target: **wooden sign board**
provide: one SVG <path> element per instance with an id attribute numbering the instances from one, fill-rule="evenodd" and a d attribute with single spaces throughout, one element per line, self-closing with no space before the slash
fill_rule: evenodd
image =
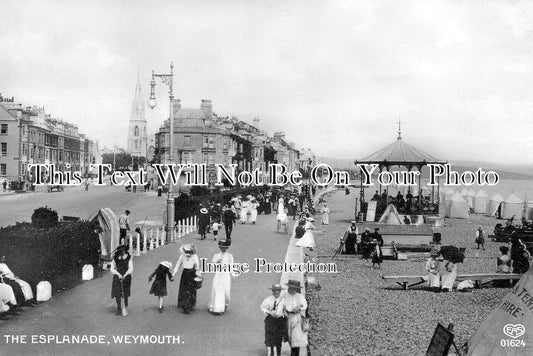
<path id="1" fill-rule="evenodd" d="M 375 219 L 375 216 L 377 204 L 377 201 L 369 201 L 368 204 L 366 217 L 366 221 L 372 221 L 372 223 Z"/>
<path id="2" fill-rule="evenodd" d="M 436 328 L 425 356 L 447 356 L 450 348 L 453 342 L 454 334 L 442 325 L 439 323 Z"/>

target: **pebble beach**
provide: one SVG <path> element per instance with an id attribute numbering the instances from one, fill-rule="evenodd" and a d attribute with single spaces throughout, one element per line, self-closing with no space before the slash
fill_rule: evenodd
<path id="1" fill-rule="evenodd" d="M 464 344 L 494 307 L 498 305 L 510 288 L 497 288 L 489 286 L 464 292 L 435 293 L 428 290 L 424 284 L 405 291 L 396 283 L 386 283 L 381 277 L 385 275 L 426 275 L 425 264 L 427 257 L 415 256 L 403 261 L 385 259 L 380 269 L 373 269 L 372 264 L 356 256 L 338 255 L 335 259 L 339 273 L 317 275 L 317 282 L 322 286 L 319 290 L 311 289 L 307 292 L 310 308 L 311 325 L 310 342 L 319 355 L 421 355 L 425 354 L 436 326 L 440 323 L 447 327 L 450 322 L 454 324 L 455 342 L 459 347 Z M 476 228 L 481 225 L 486 235 L 492 235 L 494 227 L 500 220 L 482 215 L 472 215 L 467 219 L 445 219 L 445 226 L 438 228 L 442 235 L 442 245 L 452 245 L 466 248 L 464 263 L 458 265 L 458 274 L 496 272 L 496 260 L 499 255 L 498 248 L 504 244 L 486 239 L 486 250 L 478 250 L 474 241 Z M 317 262 L 329 262 L 339 245 L 339 240 L 353 219 L 354 203 L 354 190 L 351 195 L 345 195 L 344 191 L 329 193 L 326 199 L 331 210 L 330 225 L 321 225 L 320 213 L 314 216 L 321 232 L 315 233 Z M 450 355 L 454 354 L 453 346 Z"/>

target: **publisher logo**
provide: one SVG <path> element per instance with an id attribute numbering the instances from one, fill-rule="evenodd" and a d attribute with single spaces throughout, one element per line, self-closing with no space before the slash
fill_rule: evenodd
<path id="1" fill-rule="evenodd" d="M 524 325 L 520 324 L 506 324 L 503 328 L 503 333 L 508 336 L 514 339 L 521 337 L 525 333 L 525 329 Z"/>

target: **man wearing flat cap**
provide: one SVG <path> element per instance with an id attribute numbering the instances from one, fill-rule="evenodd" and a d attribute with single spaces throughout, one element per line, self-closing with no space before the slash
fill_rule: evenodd
<path id="1" fill-rule="evenodd" d="M 261 305 L 261 310 L 266 316 L 264 323 L 265 323 L 265 344 L 267 348 L 267 355 L 274 356 L 281 356 L 281 347 L 286 331 L 286 319 L 283 311 L 284 309 L 284 300 L 280 295 L 282 288 L 280 284 L 276 284 L 269 288 L 273 294 L 264 299 Z M 273 352 L 275 348 L 276 353 Z"/>

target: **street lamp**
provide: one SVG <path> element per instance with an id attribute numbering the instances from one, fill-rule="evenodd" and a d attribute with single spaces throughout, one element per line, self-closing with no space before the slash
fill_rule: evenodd
<path id="1" fill-rule="evenodd" d="M 169 131 L 170 135 L 169 142 L 169 164 L 172 165 L 173 159 L 173 118 L 174 112 L 173 75 L 173 62 L 170 63 L 170 74 L 155 74 L 152 69 L 152 78 L 150 82 L 151 90 L 148 104 L 151 109 L 155 108 L 157 104 L 155 96 L 155 84 L 156 86 L 155 78 L 157 77 L 161 79 L 163 83 L 169 86 L 169 112 L 170 110 L 169 119 Z M 168 241 L 174 241 L 174 228 L 175 224 L 174 217 L 174 209 L 173 186 L 172 181 L 170 181 L 167 197 L 167 217 L 166 230 L 169 237 Z"/>

